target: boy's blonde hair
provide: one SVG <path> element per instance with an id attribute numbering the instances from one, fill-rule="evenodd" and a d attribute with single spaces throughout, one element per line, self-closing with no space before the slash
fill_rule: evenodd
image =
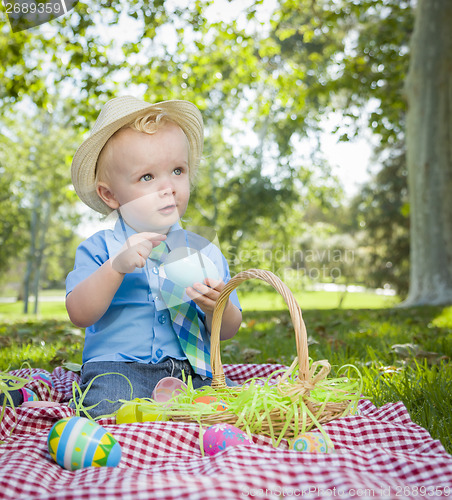
<path id="1" fill-rule="evenodd" d="M 95 172 L 95 181 L 96 185 L 100 182 L 108 182 L 109 178 L 108 173 L 108 163 L 107 158 L 109 147 L 114 139 L 122 130 L 130 128 L 137 131 L 151 135 L 155 133 L 169 123 L 180 126 L 170 118 L 166 112 L 157 108 L 142 116 L 137 118 L 123 126 L 112 135 L 105 144 L 98 157 Z M 187 146 L 189 147 L 189 142 L 187 139 Z M 191 166 L 189 163 L 189 172 Z M 189 159 L 190 157 L 190 150 L 189 152 Z"/>

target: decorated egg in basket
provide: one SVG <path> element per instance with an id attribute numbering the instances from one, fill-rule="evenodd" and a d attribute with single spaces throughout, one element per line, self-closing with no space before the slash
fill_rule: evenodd
<path id="1" fill-rule="evenodd" d="M 253 444 L 245 432 L 230 424 L 223 423 L 221 424 L 215 424 L 207 428 L 203 436 L 203 449 L 206 454 L 212 456 L 225 449 L 243 444 Z"/>
<path id="2" fill-rule="evenodd" d="M 219 411 L 223 411 L 227 409 L 226 405 L 223 401 L 219 401 L 217 397 L 205 395 L 206 396 L 200 396 L 194 399 L 193 403 L 202 403 L 207 405 L 212 404 L 218 401 L 218 405 L 216 406 L 216 410 Z"/>
<path id="3" fill-rule="evenodd" d="M 323 453 L 327 453 L 333 450 L 331 443 L 329 447 L 325 438 L 322 434 L 314 432 L 307 432 L 301 434 L 292 441 L 290 448 L 296 451 L 306 452 Z"/>
<path id="4" fill-rule="evenodd" d="M 183 392 L 188 386 L 181 380 L 174 377 L 164 377 L 157 383 L 153 391 L 152 396 L 155 401 L 160 403 L 164 403 L 168 401 L 173 397 Z"/>
<path id="5" fill-rule="evenodd" d="M 48 449 L 51 456 L 60 466 L 68 470 L 75 470 L 91 466 L 109 466 L 113 467 L 119 464 L 121 457 L 121 450 L 120 446 L 113 436 L 97 423 L 82 417 L 68 417 L 58 421 L 51 429 L 48 436 Z"/>

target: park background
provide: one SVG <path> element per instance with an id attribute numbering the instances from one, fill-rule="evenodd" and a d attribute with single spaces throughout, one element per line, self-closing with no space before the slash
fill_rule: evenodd
<path id="1" fill-rule="evenodd" d="M 63 364 L 75 370 L 80 362 L 84 331 L 71 326 L 64 308 L 64 279 L 72 267 L 76 247 L 82 239 L 106 223 L 82 207 L 70 183 L 70 160 L 105 102 L 116 95 L 132 94 L 152 102 L 170 99 L 190 99 L 200 108 L 205 122 L 205 152 L 186 217 L 187 226 L 214 227 L 233 274 L 248 268 L 267 268 L 282 278 L 297 296 L 308 327 L 311 358 L 330 360 L 334 371 L 350 362 L 362 372 L 365 393 L 377 404 L 403 400 L 414 420 L 424 426 L 451 451 L 452 368 L 450 363 L 452 330 L 452 175 L 450 98 L 452 85 L 452 7 L 447 0 L 250 0 L 246 1 L 116 0 L 80 2 L 66 15 L 35 28 L 13 33 L 3 10 L 0 14 L 0 105 L 2 109 L 0 121 L 0 370 L 16 369 L 27 361 L 31 366 L 49 369 Z M 296 350 L 284 301 L 262 284 L 248 281 L 238 290 L 245 316 L 239 336 L 223 345 L 223 362 L 290 363 Z M 343 144 L 351 157 L 338 168 L 339 145 Z"/>

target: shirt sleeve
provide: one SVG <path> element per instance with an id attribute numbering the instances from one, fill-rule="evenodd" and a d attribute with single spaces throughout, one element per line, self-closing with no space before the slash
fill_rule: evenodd
<path id="1" fill-rule="evenodd" d="M 74 289 L 76 285 L 80 283 L 98 269 L 109 258 L 107 246 L 102 231 L 93 235 L 78 246 L 75 257 L 74 269 L 68 275 L 66 279 L 66 296 Z"/>

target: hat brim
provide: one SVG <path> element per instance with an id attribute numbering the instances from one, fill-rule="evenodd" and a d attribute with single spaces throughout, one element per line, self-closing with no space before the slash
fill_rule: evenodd
<path id="1" fill-rule="evenodd" d="M 72 182 L 79 197 L 84 203 L 96 211 L 106 215 L 111 212 L 111 208 L 106 205 L 97 194 L 95 176 L 95 172 L 98 156 L 108 140 L 112 135 L 125 125 L 155 109 L 161 109 L 168 117 L 172 121 L 179 125 L 187 137 L 189 145 L 189 156 L 190 178 L 192 179 L 199 165 L 203 147 L 203 123 L 201 113 L 195 105 L 188 101 L 179 100 L 163 101 L 158 103 L 150 104 L 130 96 L 124 96 L 113 99 L 106 104 L 104 109 L 110 104 L 106 112 L 102 111 L 93 129 L 93 133 L 80 145 L 74 156 L 71 169 Z M 99 120 L 103 122 L 99 125 Z"/>

